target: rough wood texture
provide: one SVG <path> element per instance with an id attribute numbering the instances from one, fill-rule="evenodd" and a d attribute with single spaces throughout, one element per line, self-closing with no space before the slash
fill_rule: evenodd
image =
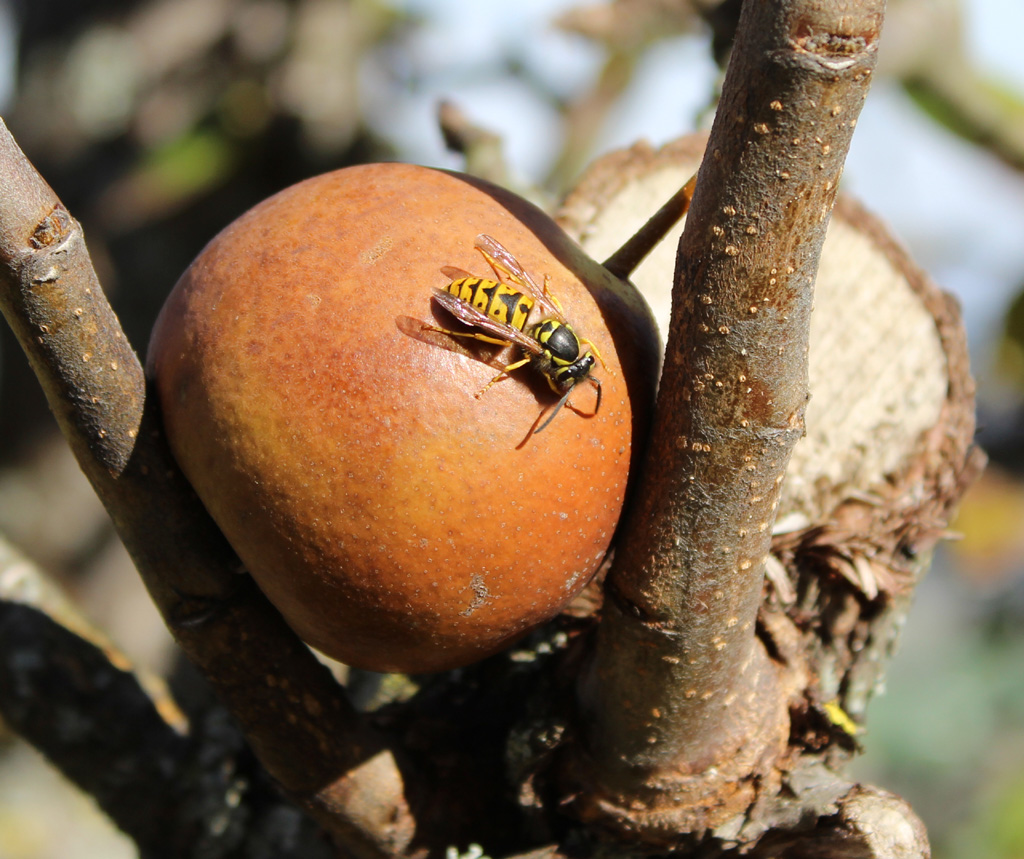
<path id="1" fill-rule="evenodd" d="M 623 521 L 594 648 L 579 685 L 585 733 L 569 753 L 565 789 L 581 818 L 654 844 L 676 844 L 677 834 L 731 826 L 763 797 L 774 795 L 786 766 L 791 697 L 802 681 L 755 632 L 780 489 L 792 451 L 803 432 L 808 390 L 808 344 L 814 279 L 843 164 L 875 64 L 884 3 L 771 0 L 743 5 L 734 48 L 677 257 L 665 361 L 645 465 Z"/>
<path id="2" fill-rule="evenodd" d="M 152 398 L 146 396 L 142 369 L 96 279 L 81 229 L 25 157 L 5 127 L 0 122 L 0 307 L 30 360 L 70 446 L 103 503 L 177 641 L 213 685 L 242 726 L 269 773 L 359 856 L 380 857 L 405 848 L 414 828 L 402 795 L 402 777 L 383 740 L 364 724 L 326 668 L 306 648 L 247 577 L 239 575 L 239 561 L 178 470 L 168 450 Z"/>
<path id="3" fill-rule="evenodd" d="M 855 491 L 879 482 L 899 467 L 923 431 L 936 424 L 949 381 L 940 333 L 932 309 L 919 294 L 925 288 L 944 304 L 932 284 L 922 283 L 921 289 L 908 288 L 908 273 L 917 281 L 924 280 L 900 248 L 885 235 L 885 229 L 852 200 L 840 197 L 822 251 L 811 322 L 809 370 L 811 398 L 805 415 L 807 434 L 795 447 L 780 501 L 779 520 L 783 530 L 806 525 L 851 487 Z M 621 230 L 637 230 L 666 197 L 697 171 L 707 140 L 695 134 L 655 150 L 644 144 L 610 154 L 592 166 L 560 210 L 559 221 L 597 259 L 616 251 Z M 645 294 L 662 332 L 667 332 L 671 303 L 671 278 L 684 221 L 677 224 L 636 269 L 631 280 Z M 829 488 L 823 498 L 823 481 Z"/>
<path id="4" fill-rule="evenodd" d="M 984 456 L 973 446 L 973 383 L 969 374 L 966 345 L 956 303 L 933 284 L 878 221 L 855 202 L 839 198 L 822 251 L 810 337 L 809 368 L 811 399 L 806 413 L 807 435 L 795 447 L 786 475 L 759 619 L 762 637 L 799 679 L 790 740 L 790 758 L 781 797 L 752 811 L 744 823 L 716 832 L 723 842 L 753 840 L 773 830 L 753 855 L 820 856 L 928 856 L 927 837 L 918 819 L 902 800 L 877 789 L 850 785 L 839 772 L 843 762 L 857 750 L 856 738 L 842 728 L 839 708 L 861 725 L 868 702 L 880 687 L 908 608 L 913 587 L 924 573 L 957 500 L 983 464 Z M 697 170 L 707 140 L 694 135 L 657 150 L 642 144 L 611 154 L 594 164 L 561 208 L 559 221 L 594 257 L 605 258 L 616 249 L 616 235 L 638 228 L 668 195 Z M 632 280 L 643 291 L 664 331 L 670 314 L 670 280 L 682 225 L 678 225 L 635 271 Z M 807 821 L 822 818 L 827 838 L 807 832 Z M 881 842 L 905 836 L 907 841 L 891 854 Z M 849 825 L 858 815 L 876 820 L 877 828 Z"/>

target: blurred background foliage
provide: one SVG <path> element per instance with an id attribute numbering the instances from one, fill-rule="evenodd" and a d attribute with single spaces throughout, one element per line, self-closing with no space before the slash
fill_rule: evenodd
<path id="1" fill-rule="evenodd" d="M 348 164 L 395 159 L 474 170 L 542 201 L 557 201 L 593 156 L 645 137 L 657 145 L 709 122 L 738 0 L 523 0 L 511 5 L 461 0 L 12 0 L 0 4 L 0 91 L 5 119 L 23 148 L 83 226 L 98 272 L 133 344 L 143 355 L 152 321 L 181 271 L 214 234 L 252 204 L 295 181 Z M 963 538 L 948 545 L 920 592 L 884 695 L 873 706 L 857 775 L 906 795 L 928 824 L 937 857 L 1024 858 L 1024 240 L 1024 71 L 1015 37 L 1024 27 L 1024 7 L 1012 0 L 890 0 L 879 77 L 860 124 L 847 170 L 847 186 L 895 226 L 920 262 L 963 301 L 979 386 L 981 438 L 994 464 L 968 497 L 955 528 Z M 58 434 L 25 360 L 5 330 L 0 332 L 0 533 L 71 591 L 91 617 L 144 667 L 163 672 L 175 663 L 172 645 L 99 506 Z M 97 812 L 13 736 L 0 743 L 0 858 L 133 856 L 134 848 L 106 827 Z"/>

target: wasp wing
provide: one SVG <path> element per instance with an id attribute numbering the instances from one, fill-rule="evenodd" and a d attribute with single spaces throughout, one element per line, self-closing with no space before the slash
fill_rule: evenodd
<path id="1" fill-rule="evenodd" d="M 453 281 L 465 278 L 477 278 L 471 273 L 459 268 L 450 266 L 444 266 L 439 269 L 449 280 Z"/>
<path id="2" fill-rule="evenodd" d="M 400 315 L 395 317 L 395 324 L 400 332 L 416 340 L 469 356 L 470 350 L 454 339 L 438 331 L 427 323 L 410 316 Z"/>
<path id="3" fill-rule="evenodd" d="M 401 314 L 395 318 L 396 328 L 403 334 L 431 346 L 437 347 L 501 371 L 510 362 L 511 358 L 502 358 L 514 345 L 507 343 L 500 347 L 496 344 L 489 346 L 478 341 L 452 335 L 423 320 Z"/>
<path id="4" fill-rule="evenodd" d="M 475 246 L 484 256 L 491 266 L 509 276 L 510 281 L 526 287 L 536 293 L 543 293 L 541 289 L 513 255 L 493 237 L 485 234 L 479 234 L 475 241 Z"/>
<path id="5" fill-rule="evenodd" d="M 504 273 L 510 281 L 528 290 L 542 310 L 544 318 L 555 318 L 561 321 L 566 321 L 562 310 L 550 297 L 545 287 L 539 286 L 510 252 L 494 238 L 484 233 L 476 238 L 475 245 L 495 271 Z"/>
<path id="6" fill-rule="evenodd" d="M 515 344 L 531 354 L 538 355 L 543 353 L 543 348 L 540 343 L 512 326 L 498 321 L 488 316 L 461 299 L 443 290 L 434 288 L 433 293 L 434 299 L 446 310 L 461 321 L 470 326 L 482 329 L 501 339 Z"/>

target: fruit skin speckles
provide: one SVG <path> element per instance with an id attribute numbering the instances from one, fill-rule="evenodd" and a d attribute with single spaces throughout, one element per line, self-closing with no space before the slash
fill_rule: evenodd
<path id="1" fill-rule="evenodd" d="M 649 314 L 631 288 L 589 259 L 543 213 L 509 193 L 464 176 L 407 165 L 387 164 L 351 168 L 311 179 L 264 201 L 218 235 L 180 279 L 155 326 L 148 361 L 173 453 L 205 505 L 263 591 L 306 643 L 345 663 L 377 671 L 423 672 L 456 667 L 492 654 L 558 612 L 589 580 L 606 554 L 621 510 L 632 463 L 629 454 L 610 458 L 606 451 L 633 451 L 632 428 L 646 426 L 659 350 Z M 500 237 L 526 271 L 549 274 L 576 329 L 598 344 L 606 365 L 599 411 L 562 409 L 558 419 L 521 446 L 541 408 L 558 402 L 544 377 L 519 372 L 476 399 L 495 371 L 477 359 L 407 337 L 395 324 L 399 315 L 429 316 L 431 290 L 449 284 L 440 267 L 480 265 L 474 242 L 481 233 Z"/>

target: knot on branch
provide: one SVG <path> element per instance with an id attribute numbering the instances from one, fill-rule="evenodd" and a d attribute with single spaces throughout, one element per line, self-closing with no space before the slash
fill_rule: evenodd
<path id="1" fill-rule="evenodd" d="M 61 243 L 70 235 L 73 223 L 71 216 L 62 205 L 58 204 L 36 227 L 29 240 L 30 246 L 34 249 L 41 249 Z"/>
<path id="2" fill-rule="evenodd" d="M 827 57 L 844 57 L 851 58 L 866 51 L 871 43 L 864 36 L 850 36 L 832 33 L 809 33 L 797 38 L 794 43 L 796 47 L 806 52 Z"/>
<path id="3" fill-rule="evenodd" d="M 612 837 L 661 849 L 680 850 L 713 840 L 735 842 L 757 817 L 763 804 L 778 794 L 784 779 L 788 721 L 782 712 L 779 720 L 763 713 L 764 720 L 760 731 L 754 731 L 702 767 L 654 769 L 634 778 L 627 787 L 618 787 L 603 778 L 607 773 L 588 753 L 572 744 L 563 750 L 559 785 L 564 807 L 582 822 Z"/>

